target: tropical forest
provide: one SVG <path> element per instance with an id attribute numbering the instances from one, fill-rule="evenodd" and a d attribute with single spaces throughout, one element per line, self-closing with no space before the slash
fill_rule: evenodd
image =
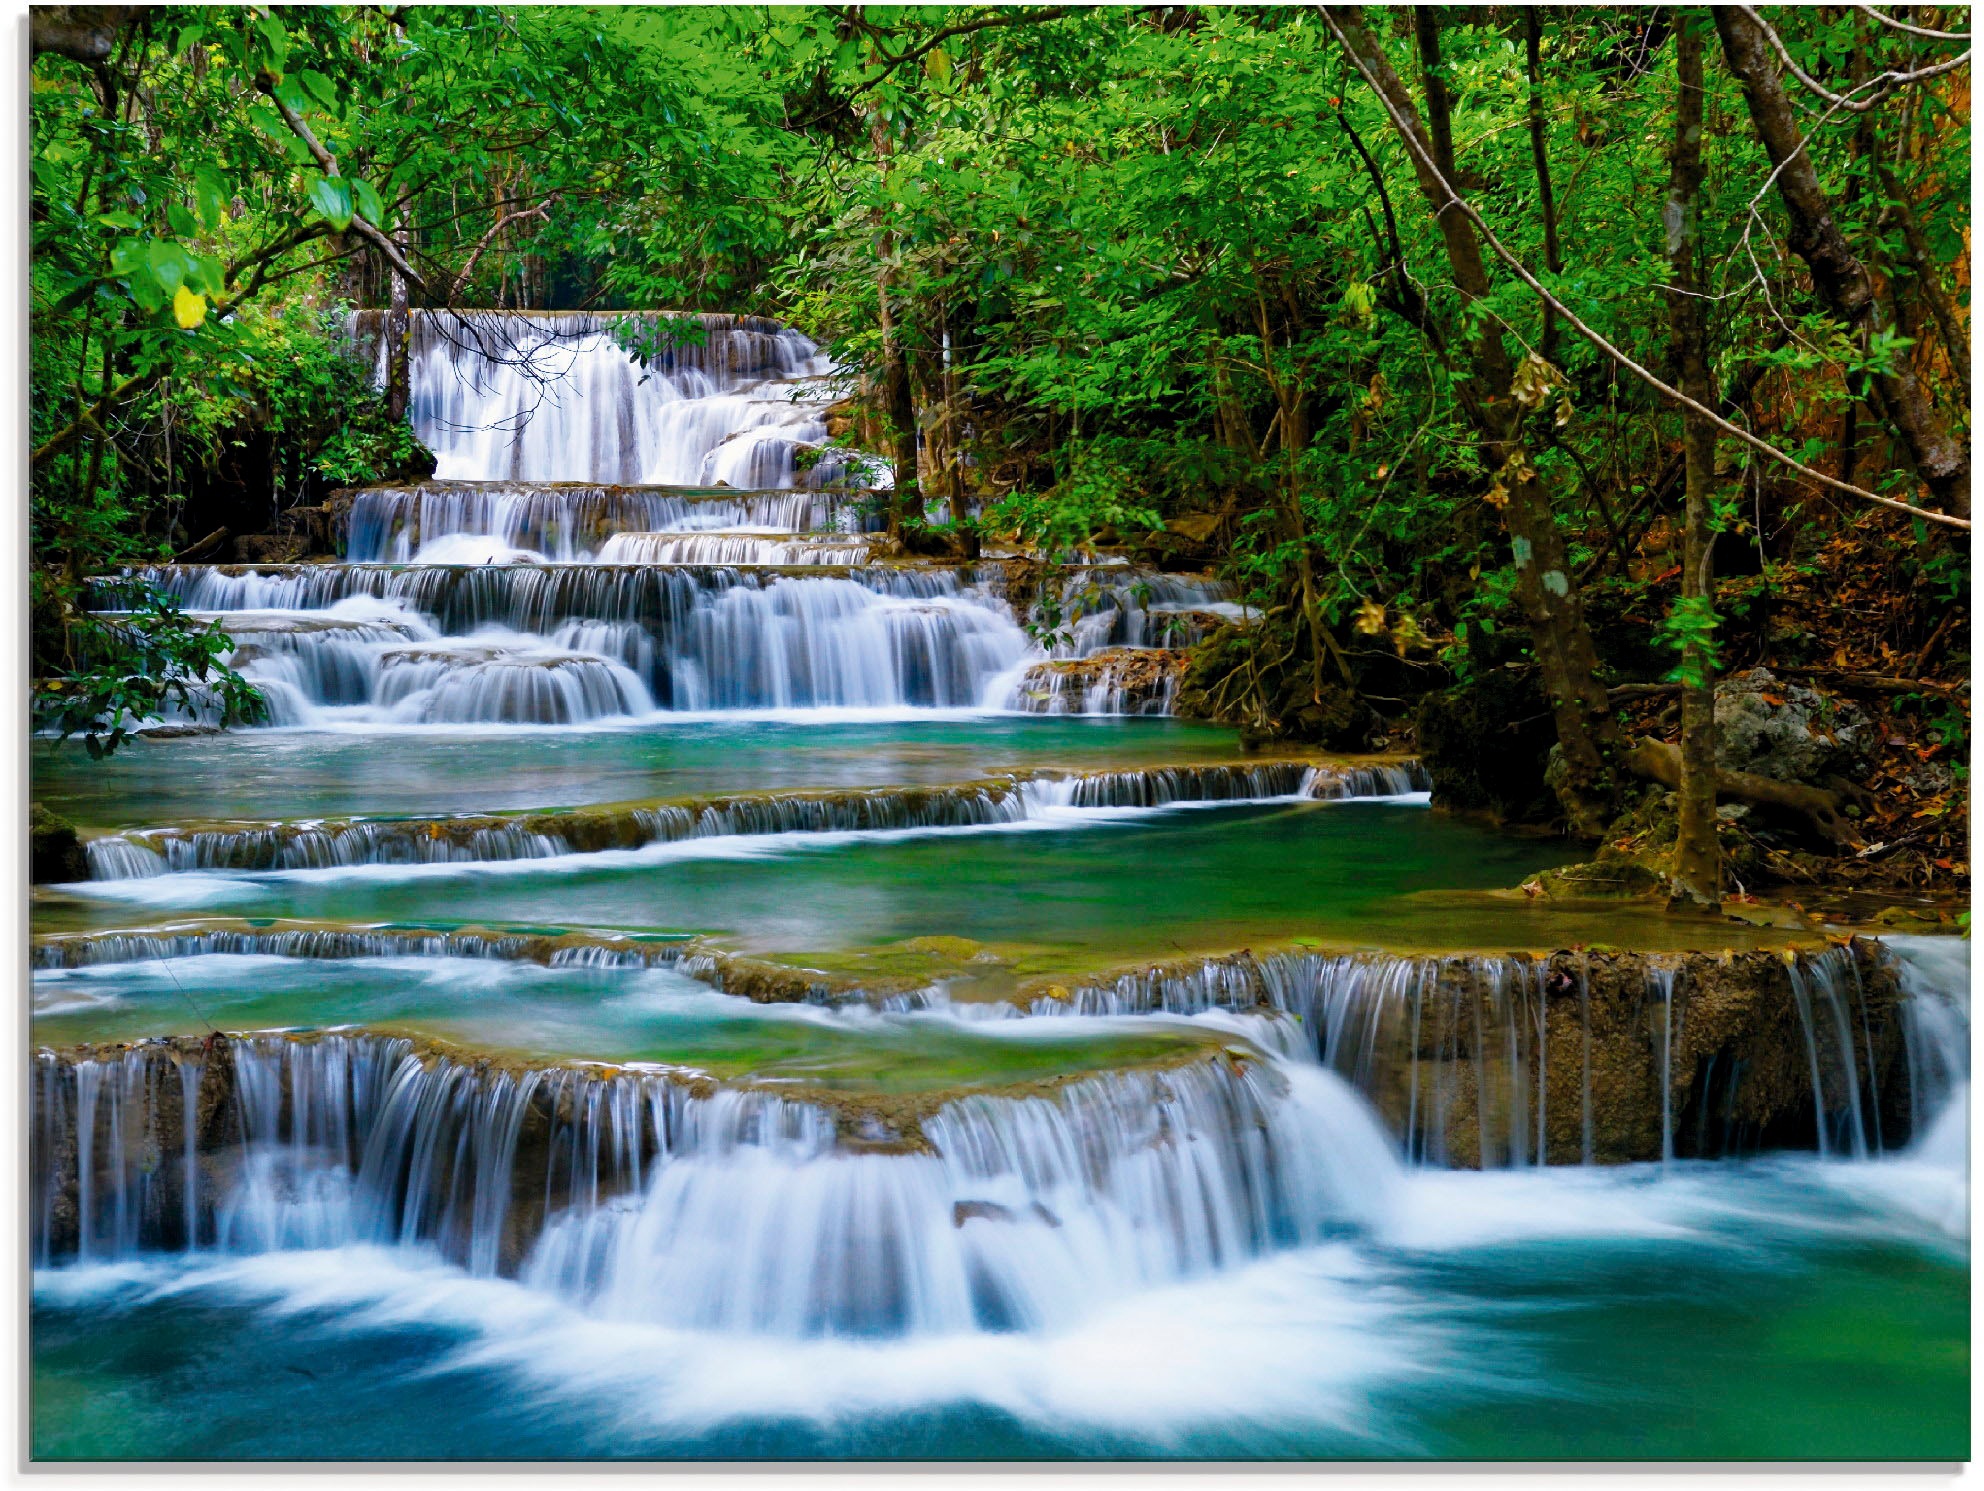
<path id="1" fill-rule="evenodd" d="M 1970 13 L 1964 6 L 330 6 L 36 6 L 27 22 L 27 999 L 25 1190 L 30 1461 L 1960 1461 L 1969 1457 Z"/>

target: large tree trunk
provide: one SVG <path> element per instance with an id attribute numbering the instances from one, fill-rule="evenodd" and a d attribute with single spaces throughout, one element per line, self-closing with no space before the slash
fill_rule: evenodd
<path id="1" fill-rule="evenodd" d="M 31 54 L 36 57 L 50 52 L 87 65 L 107 61 L 114 51 L 119 33 L 141 8 L 136 6 L 34 6 L 29 10 Z"/>
<path id="2" fill-rule="evenodd" d="M 1776 172 L 1777 189 L 1789 221 L 1789 243 L 1809 267 L 1820 298 L 1856 337 L 1875 329 L 1880 309 L 1872 277 L 1847 242 L 1832 213 L 1762 28 L 1739 8 L 1718 5 L 1713 14 L 1731 72 L 1741 81 L 1757 133 Z M 1893 371 L 1875 377 L 1873 385 L 1886 418 L 1904 444 L 1923 483 L 1946 512 L 1968 519 L 1970 510 L 1968 445 L 1940 419 L 1909 358 L 1896 359 Z"/>
<path id="3" fill-rule="evenodd" d="M 1700 18 L 1685 13 L 1677 18 L 1677 102 L 1670 191 L 1664 214 L 1672 290 L 1669 295 L 1670 334 L 1682 392 L 1706 407 L 1716 406 L 1707 355 L 1705 305 L 1699 268 L 1699 195 L 1702 181 L 1703 69 Z M 1719 905 L 1721 864 L 1717 834 L 1714 695 L 1710 652 L 1699 640 L 1685 643 L 1682 664 L 1679 819 L 1669 893 L 1673 904 L 1711 909 Z M 1680 603 L 1706 611 L 1712 605 L 1709 494 L 1714 480 L 1715 428 L 1707 418 L 1684 408 L 1685 514 Z"/>
<path id="4" fill-rule="evenodd" d="M 1484 317 L 1470 352 L 1474 373 L 1456 386 L 1506 498 L 1502 509 L 1518 575 L 1517 599 L 1530 626 L 1543 689 L 1550 703 L 1563 760 L 1553 779 L 1572 831 L 1589 839 L 1601 835 L 1616 807 L 1616 776 L 1612 757 L 1621 740 L 1596 673 L 1596 655 L 1548 492 L 1537 477 L 1521 436 L 1522 409 L 1512 397 L 1515 369 L 1493 317 Z M 1439 227 L 1457 290 L 1470 302 L 1488 297 L 1490 286 L 1475 228 L 1461 212 L 1445 210 L 1454 195 L 1449 178 L 1436 167 L 1434 137 L 1450 136 L 1444 88 L 1429 94 L 1428 105 L 1438 113 L 1432 137 L 1421 123 L 1416 105 L 1356 6 L 1330 10 L 1349 50 L 1376 83 L 1400 129 L 1410 130 L 1420 149 L 1410 151 L 1421 192 Z M 1437 58 L 1437 23 L 1422 9 L 1419 22 L 1421 53 Z"/>

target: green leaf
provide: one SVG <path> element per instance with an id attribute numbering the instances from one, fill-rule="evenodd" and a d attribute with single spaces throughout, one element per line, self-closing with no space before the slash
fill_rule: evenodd
<path id="1" fill-rule="evenodd" d="M 170 294 L 180 288 L 191 265 L 189 257 L 177 244 L 155 239 L 146 250 L 146 259 L 152 278 L 163 293 Z"/>
<path id="2" fill-rule="evenodd" d="M 294 112 L 301 114 L 309 107 L 309 100 L 299 79 L 293 75 L 282 77 L 274 86 L 274 94 L 279 101 Z"/>
<path id="3" fill-rule="evenodd" d="M 383 224 L 386 216 L 384 204 L 378 192 L 370 183 L 353 177 L 350 181 L 350 188 L 357 211 L 374 224 Z"/>
<path id="4" fill-rule="evenodd" d="M 193 215 L 188 209 L 177 203 L 168 203 L 165 210 L 168 223 L 174 233 L 182 237 L 192 237 L 197 235 L 198 227 Z"/>
<path id="5" fill-rule="evenodd" d="M 201 167 L 196 171 L 194 181 L 195 199 L 201 223 L 210 228 L 218 227 L 222 221 L 227 199 L 227 194 L 219 176 L 211 167 Z"/>
<path id="6" fill-rule="evenodd" d="M 293 139 L 288 126 L 277 111 L 265 101 L 259 101 L 249 107 L 248 114 L 251 122 L 264 133 L 281 142 Z"/>
<path id="7" fill-rule="evenodd" d="M 272 11 L 256 17 L 256 25 L 266 48 L 273 70 L 280 72 L 286 63 L 288 51 L 288 40 L 282 24 Z"/>
<path id="8" fill-rule="evenodd" d="M 305 89 L 325 110 L 335 112 L 338 106 L 338 98 L 335 87 L 327 77 L 321 73 L 310 69 L 303 69 L 297 75 Z"/>
<path id="9" fill-rule="evenodd" d="M 343 179 L 321 176 L 311 182 L 309 190 L 310 200 L 321 216 L 340 232 L 349 226 L 353 214 L 353 204 L 350 183 Z"/>

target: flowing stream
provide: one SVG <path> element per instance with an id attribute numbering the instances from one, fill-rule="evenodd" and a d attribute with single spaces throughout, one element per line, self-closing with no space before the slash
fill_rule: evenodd
<path id="1" fill-rule="evenodd" d="M 434 482 L 351 493 L 337 563 L 161 567 L 147 577 L 222 625 L 274 708 L 267 728 L 140 738 L 107 762 L 37 741 L 34 794 L 83 826 L 90 878 L 36 891 L 30 1131 L 34 1454 L 47 1458 L 1964 1457 L 1968 1444 L 1968 942 L 1931 937 L 1844 942 L 1543 904 L 1502 893 L 1569 852 L 1433 814 L 1416 761 L 1243 754 L 1231 733 L 1167 717 L 1174 690 L 1123 671 L 1245 615 L 1218 580 L 1099 565 L 1031 589 L 1010 565 L 905 563 L 881 543 L 871 462 L 826 443 L 834 369 L 799 332 L 752 319 L 418 314 L 413 418 L 441 461 Z"/>

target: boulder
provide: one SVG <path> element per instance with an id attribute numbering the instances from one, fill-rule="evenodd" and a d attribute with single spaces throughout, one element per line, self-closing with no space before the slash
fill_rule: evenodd
<path id="1" fill-rule="evenodd" d="M 77 831 L 74 826 L 36 802 L 30 808 L 30 862 L 31 882 L 37 884 L 78 882 L 89 878 L 88 860 Z"/>
<path id="2" fill-rule="evenodd" d="M 1876 743 L 1874 725 L 1860 706 L 1828 697 L 1802 685 L 1781 680 L 1767 669 L 1758 668 L 1726 677 L 1716 687 L 1717 765 L 1724 770 L 1749 772 L 1787 782 L 1822 785 L 1835 776 L 1851 778 L 1867 770 Z"/>

